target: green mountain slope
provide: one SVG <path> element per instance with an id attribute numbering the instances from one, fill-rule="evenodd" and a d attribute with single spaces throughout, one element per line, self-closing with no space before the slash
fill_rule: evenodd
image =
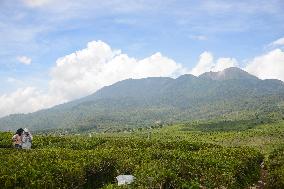
<path id="1" fill-rule="evenodd" d="M 177 79 L 165 78 L 128 79 L 103 88 L 90 96 L 48 109 L 29 114 L 21 114 L 11 115 L 0 119 L 0 129 L 5 130 L 14 129 L 20 127 L 28 127 L 34 130 L 61 128 L 79 128 L 82 130 L 95 129 L 99 129 L 103 130 L 110 127 L 116 128 L 125 127 L 141 127 L 150 125 L 158 121 L 167 122 L 177 122 L 201 119 L 212 119 L 216 118 L 231 119 L 235 119 L 239 117 L 257 117 L 260 115 L 267 115 L 275 112 L 279 115 L 283 116 L 284 89 L 284 85 L 282 81 L 276 80 L 261 80 L 238 68 L 228 68 L 221 72 L 211 72 L 205 73 L 198 77 L 189 74 L 181 76 Z"/>

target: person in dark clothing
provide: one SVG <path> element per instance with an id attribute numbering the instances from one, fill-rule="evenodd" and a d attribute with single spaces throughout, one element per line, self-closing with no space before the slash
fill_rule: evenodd
<path id="1" fill-rule="evenodd" d="M 20 149 L 22 148 L 22 134 L 24 130 L 25 129 L 19 128 L 21 129 L 18 129 L 13 137 L 12 136 L 13 145 L 15 148 Z"/>

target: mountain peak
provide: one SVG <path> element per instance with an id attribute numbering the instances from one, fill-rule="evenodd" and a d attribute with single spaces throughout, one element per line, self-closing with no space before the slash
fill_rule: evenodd
<path id="1" fill-rule="evenodd" d="M 199 78 L 202 78 L 214 80 L 223 80 L 240 79 L 258 79 L 257 77 L 252 75 L 245 71 L 239 68 L 235 67 L 231 67 L 229 68 L 222 70 L 224 71 L 212 72 L 207 72 L 200 75 Z"/>
<path id="2" fill-rule="evenodd" d="M 193 79 L 196 79 L 197 77 L 191 74 L 185 74 L 180 76 L 176 79 L 179 80 Z"/>

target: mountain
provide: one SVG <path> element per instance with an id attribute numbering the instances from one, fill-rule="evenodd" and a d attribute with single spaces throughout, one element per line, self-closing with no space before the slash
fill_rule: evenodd
<path id="1" fill-rule="evenodd" d="M 159 77 L 140 79 L 128 79 L 103 88 L 91 95 L 71 102 L 59 105 L 49 109 L 38 111 L 34 113 L 10 115 L 0 119 L 0 130 L 13 130 L 20 127 L 27 127 L 33 130 L 37 130 L 63 128 L 76 128 L 82 130 L 87 130 L 91 129 L 104 130 L 108 128 L 142 127 L 151 125 L 156 122 L 179 122 L 203 119 L 213 119 L 217 118 L 228 119 L 234 119 L 240 117 L 259 117 L 259 115 L 270 115 L 274 113 L 282 116 L 284 111 L 284 82 L 277 80 L 261 80 L 254 76 L 238 68 L 229 68 L 219 72 L 208 72 L 196 77 L 189 74 L 183 75 L 175 79 L 164 77 Z"/>

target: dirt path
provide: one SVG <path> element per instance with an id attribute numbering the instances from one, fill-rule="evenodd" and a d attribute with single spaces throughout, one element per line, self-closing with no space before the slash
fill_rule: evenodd
<path id="1" fill-rule="evenodd" d="M 251 189 L 264 189 L 266 185 L 267 181 L 268 173 L 267 169 L 265 169 L 263 162 L 261 165 L 261 176 L 259 181 L 254 185 L 248 188 Z"/>

